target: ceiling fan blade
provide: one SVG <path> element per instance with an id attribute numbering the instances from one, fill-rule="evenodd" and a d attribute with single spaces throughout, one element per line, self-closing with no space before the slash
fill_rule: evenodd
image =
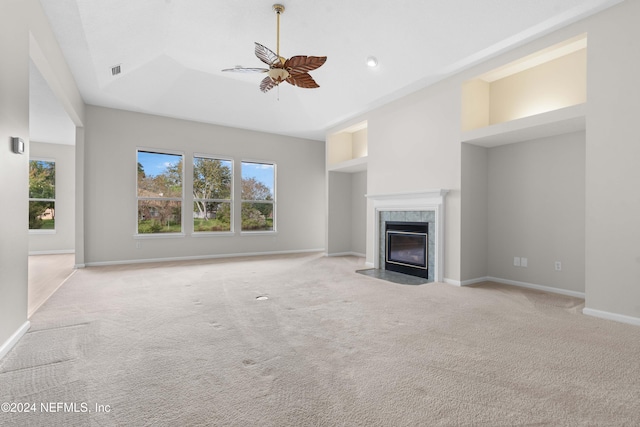
<path id="1" fill-rule="evenodd" d="M 224 72 L 229 72 L 248 73 L 264 73 L 269 71 L 269 69 L 263 68 L 253 68 L 237 67 L 233 67 L 235 68 L 225 69 L 221 70 Z"/>
<path id="2" fill-rule="evenodd" d="M 255 53 L 258 58 L 263 62 L 271 67 L 282 68 L 283 65 L 278 55 L 266 47 L 256 42 L 255 43 Z"/>
<path id="3" fill-rule="evenodd" d="M 260 90 L 265 93 L 277 85 L 271 78 L 272 77 L 267 76 L 261 81 L 260 86 Z"/>
<path id="4" fill-rule="evenodd" d="M 291 84 L 303 88 L 316 88 L 320 87 L 308 73 L 304 72 L 296 74 L 292 74 L 285 80 Z"/>
<path id="5" fill-rule="evenodd" d="M 284 68 L 288 70 L 290 74 L 298 74 L 308 72 L 318 68 L 326 62 L 327 56 L 320 57 L 314 56 L 294 56 L 285 61 Z"/>

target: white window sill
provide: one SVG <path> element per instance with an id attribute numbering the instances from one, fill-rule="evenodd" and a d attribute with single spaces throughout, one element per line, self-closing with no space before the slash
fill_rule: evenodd
<path id="1" fill-rule="evenodd" d="M 277 233 L 277 231 L 244 231 L 239 234 L 242 236 L 246 236 L 265 235 L 276 235 Z"/>
<path id="2" fill-rule="evenodd" d="M 236 233 L 231 231 L 232 232 L 192 232 L 191 237 L 201 238 L 204 237 L 211 237 L 224 236 L 228 237 L 231 236 L 235 236 Z"/>
<path id="3" fill-rule="evenodd" d="M 56 234 L 56 230 L 54 228 L 53 230 L 49 229 L 41 230 L 43 229 L 31 229 L 30 231 L 29 229 L 29 234 L 40 235 L 38 234 L 43 234 L 49 235 Z"/>

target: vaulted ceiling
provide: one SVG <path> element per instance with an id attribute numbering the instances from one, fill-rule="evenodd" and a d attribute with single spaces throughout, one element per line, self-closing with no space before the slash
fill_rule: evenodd
<path id="1" fill-rule="evenodd" d="M 322 140 L 327 128 L 445 77 L 521 43 L 605 8 L 620 0 L 375 0 L 282 0 L 285 10 L 281 17 L 280 54 L 285 57 L 297 55 L 328 56 L 326 64 L 311 73 L 321 88 L 304 90 L 285 83 L 265 94 L 259 90 L 260 74 L 222 73 L 222 69 L 237 66 L 258 67 L 263 65 L 254 54 L 254 41 L 276 50 L 276 19 L 271 0 L 216 1 L 200 0 L 40 0 L 85 102 L 90 104 L 293 136 Z M 32 119 L 34 128 L 51 119 L 36 114 Z M 374 55 L 380 63 L 375 69 L 368 67 L 365 60 Z M 121 74 L 113 76 L 111 68 L 121 66 Z M 47 95 L 35 92 L 31 95 L 36 101 Z"/>

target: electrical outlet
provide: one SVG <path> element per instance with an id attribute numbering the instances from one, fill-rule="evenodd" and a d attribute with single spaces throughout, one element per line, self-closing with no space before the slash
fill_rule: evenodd
<path id="1" fill-rule="evenodd" d="M 521 261 L 520 257 L 514 257 L 513 261 L 513 265 L 515 266 L 519 266 L 521 265 Z"/>
<path id="2" fill-rule="evenodd" d="M 520 264 L 521 267 L 527 267 L 528 265 L 528 259 L 524 257 L 521 257 Z"/>
<path id="3" fill-rule="evenodd" d="M 141 248 L 141 243 L 140 241 L 136 241 L 136 248 L 139 249 Z"/>
<path id="4" fill-rule="evenodd" d="M 555 269 L 555 271 L 562 271 L 562 263 L 560 261 L 556 261 L 554 265 Z"/>

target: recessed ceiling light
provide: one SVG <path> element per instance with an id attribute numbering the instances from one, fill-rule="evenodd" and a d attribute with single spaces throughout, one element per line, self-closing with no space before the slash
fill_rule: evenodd
<path id="1" fill-rule="evenodd" d="M 369 56 L 366 61 L 367 65 L 370 67 L 375 67 L 378 65 L 378 61 L 376 57 L 372 56 Z"/>

